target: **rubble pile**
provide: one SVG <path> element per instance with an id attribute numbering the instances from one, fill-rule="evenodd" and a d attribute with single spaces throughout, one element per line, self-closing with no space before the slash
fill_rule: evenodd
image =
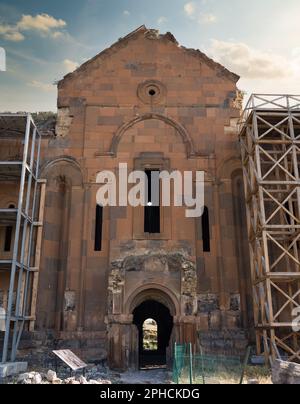
<path id="1" fill-rule="evenodd" d="M 108 380 L 100 379 L 95 380 L 91 379 L 88 380 L 87 378 L 83 376 L 71 377 L 64 379 L 59 378 L 55 371 L 49 370 L 46 374 L 37 372 L 30 372 L 19 375 L 17 382 L 19 384 L 52 384 L 56 385 L 65 384 L 97 384 L 101 385 L 108 384 L 112 384 L 112 382 Z"/>

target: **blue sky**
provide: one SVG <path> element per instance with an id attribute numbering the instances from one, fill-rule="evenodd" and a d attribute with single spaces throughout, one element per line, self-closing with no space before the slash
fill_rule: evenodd
<path id="1" fill-rule="evenodd" d="M 52 84 L 80 64 L 131 31 L 143 24 L 150 28 L 158 28 L 162 33 L 171 31 L 182 45 L 200 49 L 242 77 L 238 86 L 249 95 L 254 92 L 300 94 L 300 0 L 294 0 L 208 0 L 34 0 L 0 0 L 0 47 L 5 48 L 7 55 L 7 72 L 0 72 L 0 111 L 35 111 L 56 109 L 56 89 Z"/>

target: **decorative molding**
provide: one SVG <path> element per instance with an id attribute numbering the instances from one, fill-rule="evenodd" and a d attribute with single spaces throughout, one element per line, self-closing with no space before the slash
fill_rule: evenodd
<path id="1" fill-rule="evenodd" d="M 122 125 L 117 131 L 113 137 L 109 152 L 97 153 L 95 157 L 105 156 L 112 157 L 116 158 L 119 144 L 124 134 L 131 128 L 135 125 L 141 122 L 148 120 L 158 120 L 162 121 L 176 129 L 180 135 L 184 144 L 185 144 L 187 157 L 188 158 L 198 157 L 198 153 L 195 152 L 194 144 L 188 132 L 182 125 L 171 118 L 166 116 L 154 113 L 148 113 L 141 116 L 138 116 L 129 122 Z"/>
<path id="2" fill-rule="evenodd" d="M 144 104 L 149 105 L 155 105 L 165 103 L 166 101 L 167 90 L 165 85 L 159 81 L 155 80 L 148 80 L 139 84 L 137 91 L 137 95 L 138 97 Z"/>
<path id="3" fill-rule="evenodd" d="M 84 176 L 82 168 L 76 159 L 72 157 L 68 156 L 61 156 L 54 159 L 49 161 L 49 160 L 44 163 L 41 168 L 41 176 L 46 178 L 48 174 L 49 170 L 60 165 L 64 164 L 68 166 L 73 168 L 79 172 L 80 176 L 79 182 L 78 185 L 82 186 L 84 182 Z"/>

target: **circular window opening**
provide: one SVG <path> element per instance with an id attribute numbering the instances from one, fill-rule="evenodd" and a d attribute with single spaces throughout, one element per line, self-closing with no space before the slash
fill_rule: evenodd
<path id="1" fill-rule="evenodd" d="M 153 81 L 146 81 L 148 82 L 141 83 L 138 88 L 138 96 L 141 100 L 143 102 L 146 104 L 157 104 L 163 101 L 166 94 L 166 90 L 163 84 L 159 82 Z"/>

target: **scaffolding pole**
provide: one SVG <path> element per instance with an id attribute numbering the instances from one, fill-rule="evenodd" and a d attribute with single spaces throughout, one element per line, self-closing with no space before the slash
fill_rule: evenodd
<path id="1" fill-rule="evenodd" d="M 271 363 L 277 358 L 300 363 L 300 325 L 297 319 L 300 314 L 300 178 L 299 174 L 300 154 L 300 96 L 282 95 L 265 95 L 253 94 L 250 99 L 243 114 L 240 130 L 240 140 L 244 177 L 245 192 L 253 290 L 254 314 L 258 355 L 264 354 L 267 362 Z"/>
<path id="2" fill-rule="evenodd" d="M 8 221 L 13 225 L 15 231 L 12 255 L 9 260 L 0 258 L 0 270 L 9 272 L 10 279 L 7 302 L 5 302 L 6 311 L 5 316 L 5 330 L 2 353 L 2 363 L 15 361 L 23 330 L 33 330 L 34 326 L 36 306 L 36 292 L 39 268 L 41 243 L 41 236 L 46 182 L 39 177 L 41 144 L 41 136 L 30 114 L 0 114 L 0 141 L 8 142 L 17 140 L 18 158 L 9 156 L 5 161 L 0 161 L 0 182 L 6 182 L 13 183 L 18 189 L 18 202 L 16 208 L 1 207 L 0 216 L 2 224 Z"/>

